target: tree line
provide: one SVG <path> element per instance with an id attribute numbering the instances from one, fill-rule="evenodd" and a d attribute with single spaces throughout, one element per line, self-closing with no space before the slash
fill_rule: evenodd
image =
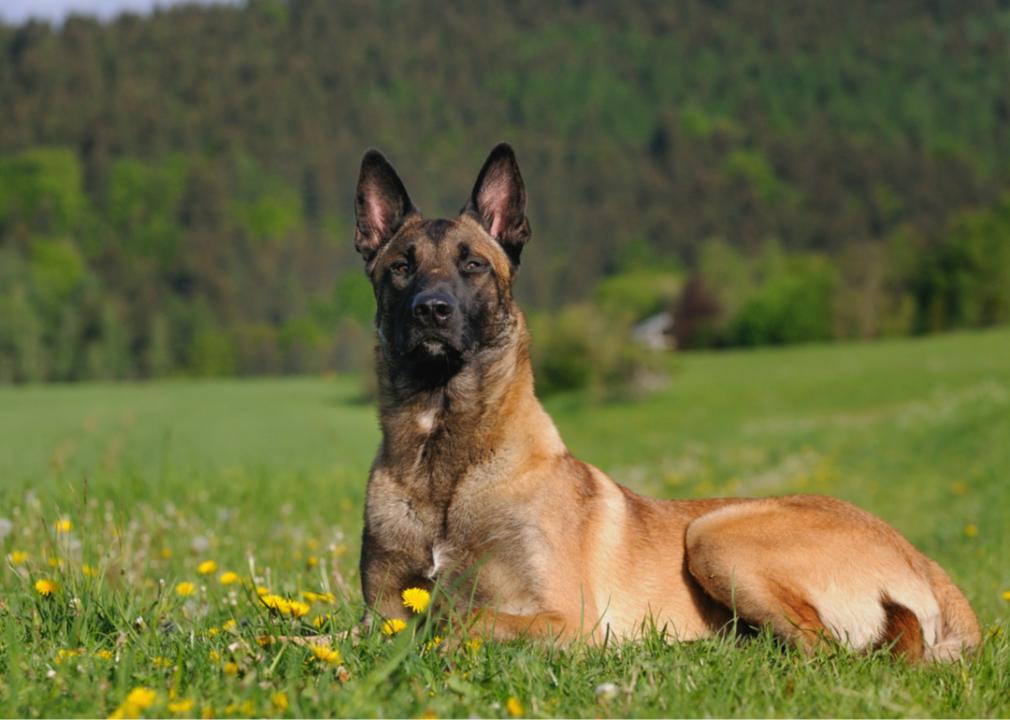
<path id="1" fill-rule="evenodd" d="M 515 145 L 526 178 L 533 234 L 519 278 L 519 297 L 534 311 L 601 303 L 636 316 L 669 307 L 684 347 L 748 345 L 928 332 L 1010 321 L 1010 83 L 1010 10 L 1004 2 L 784 2 L 472 3 L 258 0 L 239 6 L 182 6 L 105 23 L 73 16 L 58 28 L 36 22 L 0 29 L 0 382 L 305 371 L 355 367 L 368 350 L 371 298 L 351 243 L 351 198 L 361 153 L 379 146 L 399 169 L 418 207 L 435 216 L 457 211 L 488 148 L 502 139 Z"/>

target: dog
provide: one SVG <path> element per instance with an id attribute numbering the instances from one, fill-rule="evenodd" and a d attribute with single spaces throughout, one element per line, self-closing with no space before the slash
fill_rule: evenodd
<path id="1" fill-rule="evenodd" d="M 846 502 L 825 496 L 804 495 L 759 499 L 655 500 L 638 495 L 571 455 L 535 394 L 527 328 L 511 292 L 523 248 L 530 237 L 524 185 L 513 150 L 503 143 L 491 151 L 460 214 L 455 219 L 425 219 L 412 202 L 396 171 L 379 151 L 369 150 L 362 159 L 355 200 L 355 245 L 376 295 L 376 361 L 382 441 L 368 479 L 360 570 L 366 605 L 384 619 L 409 617 L 400 599 L 404 588 L 444 589 L 455 607 L 467 608 L 468 628 L 499 640 L 522 636 L 598 641 L 638 638 L 646 626 L 661 628 L 676 641 L 690 641 L 713 636 L 738 620 L 750 627 L 769 626 L 778 637 L 808 651 L 828 641 L 859 649 L 885 647 L 912 660 L 953 660 L 980 643 L 979 625 L 969 602 L 941 568 L 881 519 Z"/>

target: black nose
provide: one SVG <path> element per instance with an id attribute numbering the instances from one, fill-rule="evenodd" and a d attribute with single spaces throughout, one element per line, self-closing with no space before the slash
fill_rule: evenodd
<path id="1" fill-rule="evenodd" d="M 454 313 L 455 305 L 453 298 L 444 292 L 428 290 L 417 294 L 412 301 L 412 312 L 415 318 L 422 323 L 429 326 L 445 326 Z"/>

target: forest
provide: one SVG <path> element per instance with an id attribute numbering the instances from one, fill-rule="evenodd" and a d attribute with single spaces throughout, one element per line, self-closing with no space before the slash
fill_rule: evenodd
<path id="1" fill-rule="evenodd" d="M 527 185 L 533 239 L 525 252 L 516 290 L 546 348 L 585 348 L 598 321 L 623 329 L 662 309 L 672 313 L 677 347 L 688 349 L 867 339 L 1010 323 L 1010 6 L 1007 2 L 731 2 L 392 2 L 305 0 L 253 0 L 241 5 L 181 6 L 106 22 L 73 16 L 57 27 L 38 22 L 0 28 L 0 383 L 320 372 L 358 368 L 369 351 L 372 296 L 352 246 L 352 201 L 359 160 L 367 147 L 379 147 L 399 170 L 416 204 L 429 216 L 457 213 L 489 148 L 503 139 L 515 146 Z"/>

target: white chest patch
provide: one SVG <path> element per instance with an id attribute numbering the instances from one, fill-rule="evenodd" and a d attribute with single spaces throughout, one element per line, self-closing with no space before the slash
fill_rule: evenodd
<path id="1" fill-rule="evenodd" d="M 446 568 L 449 562 L 450 552 L 450 547 L 448 543 L 441 541 L 436 541 L 433 545 L 431 550 L 432 564 L 426 575 L 428 579 L 433 580 Z"/>
<path id="2" fill-rule="evenodd" d="M 431 409 L 418 414 L 416 417 L 416 423 L 419 431 L 426 434 L 430 433 L 434 427 L 437 411 L 436 409 Z"/>

